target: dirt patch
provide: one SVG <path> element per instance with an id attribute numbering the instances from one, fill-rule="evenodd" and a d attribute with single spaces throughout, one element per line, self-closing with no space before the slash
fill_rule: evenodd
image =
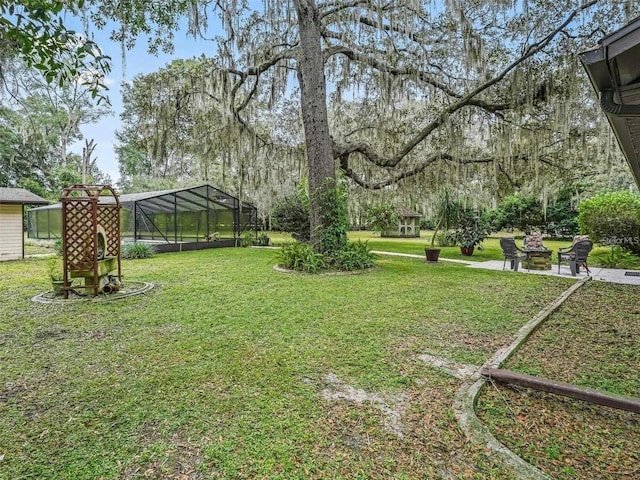
<path id="1" fill-rule="evenodd" d="M 62 340 L 70 337 L 73 333 L 72 331 L 65 329 L 61 328 L 57 329 L 53 328 L 51 329 L 45 329 L 39 330 L 34 333 L 35 338 L 39 340 Z"/>
<path id="2" fill-rule="evenodd" d="M 406 398 L 402 395 L 395 395 L 372 393 L 368 393 L 361 389 L 357 389 L 340 380 L 335 374 L 331 373 L 324 377 L 329 386 L 321 391 L 322 398 L 332 401 L 344 401 L 361 405 L 368 401 L 384 415 L 384 429 L 401 439 L 404 438 L 403 428 L 401 421 L 403 413 L 406 408 Z"/>
<path id="3" fill-rule="evenodd" d="M 419 359 L 429 365 L 439 369 L 459 379 L 464 379 L 468 378 L 478 370 L 479 366 L 464 364 L 439 356 L 428 354 L 419 355 Z"/>
<path id="4" fill-rule="evenodd" d="M 375 480 L 386 480 L 390 478 L 477 479 L 481 478 L 504 479 L 513 479 L 515 474 L 483 447 L 471 444 L 459 428 L 451 408 L 454 394 L 459 384 L 458 380 L 444 376 L 437 378 L 431 377 L 407 389 L 402 401 L 404 408 L 402 415 L 402 438 L 390 433 L 377 422 L 371 422 L 380 416 L 380 411 L 374 403 L 365 401 L 354 410 L 354 402 L 332 401 L 327 404 L 327 415 L 322 421 L 322 428 L 326 430 L 325 437 L 335 439 L 330 443 L 319 447 L 327 457 L 337 460 L 341 478 L 359 478 L 358 465 L 375 465 L 374 472 L 368 478 Z M 357 392 L 358 398 L 362 398 L 362 392 Z"/>
<path id="5" fill-rule="evenodd" d="M 0 403 L 3 403 L 21 396 L 27 392 L 27 386 L 23 385 L 7 382 L 3 388 L 0 388 Z"/>

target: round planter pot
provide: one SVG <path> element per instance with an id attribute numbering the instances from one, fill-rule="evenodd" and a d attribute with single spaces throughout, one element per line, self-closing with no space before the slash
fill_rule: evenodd
<path id="1" fill-rule="evenodd" d="M 425 248 L 425 250 L 426 258 L 427 262 L 437 262 L 439 257 L 440 251 L 440 249 L 432 248 Z"/>
<path id="2" fill-rule="evenodd" d="M 460 247 L 461 253 L 462 255 L 467 256 L 472 256 L 474 251 L 474 246 L 470 247 Z"/>

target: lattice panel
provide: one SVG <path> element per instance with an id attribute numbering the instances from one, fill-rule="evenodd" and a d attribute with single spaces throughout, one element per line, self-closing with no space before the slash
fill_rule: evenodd
<path id="1" fill-rule="evenodd" d="M 105 232 L 107 247 L 105 253 L 105 257 L 115 257 L 119 256 L 120 243 L 119 212 L 116 206 L 98 206 L 97 219 L 98 225 L 102 226 Z"/>
<path id="2" fill-rule="evenodd" d="M 94 233 L 92 203 L 85 201 L 68 201 L 63 203 L 63 209 L 64 221 L 66 225 L 65 244 L 67 266 L 68 270 L 80 271 L 93 269 L 94 258 L 96 247 L 94 240 Z"/>

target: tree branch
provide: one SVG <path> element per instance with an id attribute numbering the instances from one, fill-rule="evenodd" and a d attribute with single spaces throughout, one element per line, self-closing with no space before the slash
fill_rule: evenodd
<path id="1" fill-rule="evenodd" d="M 343 155 L 339 157 L 340 167 L 348 178 L 358 185 L 366 189 L 377 190 L 393 185 L 404 179 L 410 178 L 424 171 L 429 167 L 439 161 L 443 161 L 460 165 L 488 164 L 497 162 L 498 168 L 507 178 L 512 185 L 517 185 L 517 182 L 512 179 L 505 171 L 498 158 L 493 157 L 465 158 L 459 158 L 446 153 L 437 153 L 432 155 L 409 170 L 398 173 L 386 179 L 375 182 L 371 182 L 363 178 L 349 166 L 349 154 Z M 511 161 L 529 162 L 536 160 L 558 170 L 566 172 L 571 170 L 555 163 L 547 157 L 543 156 L 533 159 L 526 155 L 515 155 L 510 157 Z"/>
<path id="2" fill-rule="evenodd" d="M 497 75 L 483 83 L 467 94 L 462 96 L 451 95 L 458 99 L 458 101 L 443 109 L 437 116 L 402 147 L 395 155 L 388 157 L 378 154 L 369 144 L 361 143 L 350 143 L 334 147 L 335 157 L 340 158 L 351 153 L 360 153 L 369 161 L 381 167 L 393 167 L 397 165 L 434 131 L 445 123 L 452 114 L 464 107 L 470 105 L 475 105 L 483 108 L 481 102 L 475 98 L 480 94 L 501 81 L 518 66 L 537 53 L 544 49 L 575 17 L 578 13 L 591 7 L 596 4 L 598 0 L 592 0 L 574 9 L 563 22 L 540 41 L 527 47 L 523 54 L 507 66 Z M 349 50 L 342 47 L 336 47 L 332 51 L 334 55 L 340 53 L 350 55 Z M 451 90 L 444 86 L 443 91 Z M 438 82 L 429 83 L 436 86 Z"/>

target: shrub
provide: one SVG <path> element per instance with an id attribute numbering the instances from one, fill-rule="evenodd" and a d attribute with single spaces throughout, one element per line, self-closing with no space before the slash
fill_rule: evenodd
<path id="1" fill-rule="evenodd" d="M 258 232 L 256 235 L 255 241 L 255 245 L 258 246 L 269 246 L 270 242 L 270 238 L 263 232 Z"/>
<path id="2" fill-rule="evenodd" d="M 261 232 L 255 232 L 252 230 L 246 230 L 241 233 L 240 245 L 241 247 L 260 246 L 268 246 L 270 241 L 269 237 L 265 233 Z"/>
<path id="3" fill-rule="evenodd" d="M 369 230 L 370 230 L 381 235 L 388 231 L 397 227 L 399 219 L 395 207 L 390 204 L 384 204 L 368 208 L 365 214 L 365 221 Z"/>
<path id="4" fill-rule="evenodd" d="M 439 232 L 436 236 L 436 242 L 439 247 L 452 247 L 457 245 L 457 238 L 455 232 L 451 231 L 445 231 Z"/>
<path id="5" fill-rule="evenodd" d="M 348 242 L 346 246 L 340 251 L 336 255 L 332 260 L 332 265 L 342 270 L 351 271 L 369 268 L 375 265 L 375 254 L 371 253 L 370 249 L 368 246 L 367 242 L 355 241 L 357 242 Z"/>
<path id="6" fill-rule="evenodd" d="M 47 271 L 49 276 L 52 281 L 62 281 L 64 277 L 62 257 L 58 255 L 50 256 L 47 262 Z"/>
<path id="7" fill-rule="evenodd" d="M 572 202 L 572 189 L 566 188 L 561 191 L 555 203 L 548 206 L 546 213 L 546 231 L 558 238 L 570 238 L 579 233 L 577 218 L 578 213 Z"/>
<path id="8" fill-rule="evenodd" d="M 310 244 L 295 241 L 288 245 L 283 246 L 278 255 L 278 262 L 280 266 L 293 270 L 314 273 L 326 267 L 323 255 L 315 252 Z"/>
<path id="9" fill-rule="evenodd" d="M 307 242 L 310 238 L 310 212 L 308 203 L 308 199 L 304 198 L 302 193 L 298 192 L 296 194 L 286 197 L 273 207 L 271 214 L 272 222 L 272 227 L 276 230 L 291 233 L 293 238 L 301 242 Z"/>
<path id="10" fill-rule="evenodd" d="M 492 221 L 492 230 L 511 229 L 518 229 L 528 234 L 535 230 L 540 230 L 543 225 L 542 207 L 539 201 L 533 197 L 529 196 L 522 196 L 512 195 L 507 197 L 500 203 Z"/>
<path id="11" fill-rule="evenodd" d="M 421 231 L 422 230 L 433 230 L 436 226 L 435 222 L 431 219 L 421 218 L 419 223 Z"/>
<path id="12" fill-rule="evenodd" d="M 614 246 L 606 249 L 601 248 L 592 253 L 590 262 L 592 261 L 596 264 L 606 268 L 632 269 L 640 263 L 640 259 L 638 256 L 631 253 L 618 246 Z"/>
<path id="13" fill-rule="evenodd" d="M 460 224 L 457 230 L 452 235 L 460 246 L 466 248 L 477 247 L 482 251 L 481 243 L 487 236 L 487 229 L 481 220 L 470 212 L 465 212 L 460 221 Z"/>
<path id="14" fill-rule="evenodd" d="M 148 244 L 135 242 L 122 245 L 121 258 L 126 259 L 139 259 L 148 258 L 155 254 L 155 248 L 151 245 Z"/>
<path id="15" fill-rule="evenodd" d="M 254 245 L 255 243 L 255 232 L 252 230 L 246 230 L 241 233 L 240 244 L 241 247 L 249 247 Z"/>
<path id="16" fill-rule="evenodd" d="M 589 235 L 593 241 L 606 245 L 619 246 L 636 254 L 640 254 L 640 195 L 625 191 L 603 192 L 581 202 L 578 208 L 579 212 L 578 221 L 582 233 Z"/>

